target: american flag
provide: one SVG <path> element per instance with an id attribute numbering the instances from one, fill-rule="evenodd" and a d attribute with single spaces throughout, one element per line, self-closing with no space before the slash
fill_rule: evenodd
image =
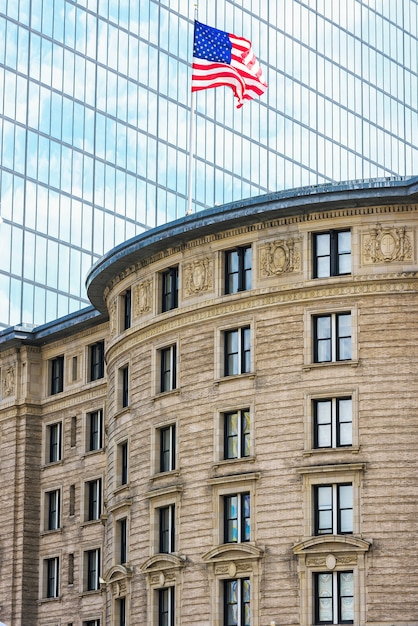
<path id="1" fill-rule="evenodd" d="M 250 100 L 263 94 L 267 90 L 267 85 L 249 40 L 206 25 L 195 20 L 192 74 L 192 92 L 219 86 L 228 86 L 232 88 L 235 96 L 238 100 L 237 108 L 241 107 L 246 99 Z"/>

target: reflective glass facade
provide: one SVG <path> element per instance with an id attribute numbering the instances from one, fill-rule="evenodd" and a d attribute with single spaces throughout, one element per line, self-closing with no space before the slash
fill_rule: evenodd
<path id="1" fill-rule="evenodd" d="M 113 246 L 147 228 L 184 215 L 187 207 L 188 140 L 190 116 L 190 84 L 194 4 L 185 0 L 0 0 L 0 147 L 1 151 L 0 258 L 0 327 L 22 322 L 39 324 L 77 309 L 87 303 L 83 280 L 92 263 Z M 199 20 L 250 39 L 269 85 L 266 95 L 236 110 L 231 89 L 220 88 L 196 94 L 196 135 L 193 193 L 194 210 L 276 190 L 331 181 L 410 174 L 418 172 L 418 9 L 417 0 L 215 0 L 199 6 Z"/>

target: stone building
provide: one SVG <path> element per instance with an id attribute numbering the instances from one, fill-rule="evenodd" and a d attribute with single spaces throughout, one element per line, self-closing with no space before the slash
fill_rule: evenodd
<path id="1" fill-rule="evenodd" d="M 0 620 L 11 626 L 305 626 L 336 624 L 411 626 L 418 623 L 418 520 L 418 324 L 418 178 L 367 181 L 294 190 L 210 209 L 142 234 L 111 251 L 91 269 L 87 282 L 92 307 L 38 328 L 13 327 L 0 334 L 1 394 L 0 398 L 1 458 Z"/>

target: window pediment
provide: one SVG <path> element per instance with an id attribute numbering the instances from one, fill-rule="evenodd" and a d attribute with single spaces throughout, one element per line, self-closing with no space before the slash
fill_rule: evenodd
<path id="1" fill-rule="evenodd" d="M 204 554 L 202 556 L 203 561 L 207 563 L 213 563 L 253 559 L 260 559 L 264 553 L 263 549 L 249 543 L 242 543 L 234 544 L 228 543 L 217 546 Z"/>
<path id="2" fill-rule="evenodd" d="M 141 567 L 141 571 L 148 574 L 166 570 L 180 568 L 184 566 L 186 561 L 186 556 L 172 553 L 159 553 L 154 555 L 145 561 Z"/>
<path id="3" fill-rule="evenodd" d="M 297 543 L 292 548 L 295 555 L 312 554 L 319 554 L 335 552 L 354 552 L 358 553 L 361 552 L 365 553 L 371 548 L 371 542 L 349 535 L 328 535 L 326 536 L 320 536 L 312 537 L 306 540 Z"/>

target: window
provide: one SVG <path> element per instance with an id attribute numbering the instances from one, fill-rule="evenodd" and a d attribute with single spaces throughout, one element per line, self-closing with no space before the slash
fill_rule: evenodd
<path id="1" fill-rule="evenodd" d="M 224 353 L 225 357 L 224 372 L 225 376 L 237 375 L 239 374 L 251 372 L 251 359 L 250 336 L 250 327 L 243 327 L 243 328 L 225 331 L 224 335 L 225 347 Z"/>
<path id="2" fill-rule="evenodd" d="M 314 448 L 334 448 L 352 445 L 352 400 L 350 396 L 345 398 L 334 398 L 313 400 L 314 441 Z"/>
<path id="3" fill-rule="evenodd" d="M 245 290 L 251 289 L 251 282 L 252 250 L 250 245 L 246 247 L 240 247 L 225 253 L 225 294 L 230 294 Z"/>
<path id="4" fill-rule="evenodd" d="M 100 520 L 101 510 L 101 478 L 86 482 L 86 521 Z"/>
<path id="5" fill-rule="evenodd" d="M 165 312 L 174 309 L 178 307 L 178 267 L 174 267 L 167 270 L 161 274 L 162 286 L 162 312 Z"/>
<path id="6" fill-rule="evenodd" d="M 48 425 L 46 430 L 47 446 L 46 462 L 48 463 L 59 462 L 62 458 L 62 422 L 57 423 Z"/>
<path id="7" fill-rule="evenodd" d="M 83 621 L 83 626 L 100 626 L 100 620 L 98 619 L 94 620 Z"/>
<path id="8" fill-rule="evenodd" d="M 224 459 L 233 459 L 247 457 L 250 455 L 250 414 L 249 409 L 244 409 L 239 411 L 224 413 Z"/>
<path id="9" fill-rule="evenodd" d="M 159 509 L 159 553 L 170 553 L 175 551 L 175 504 L 171 504 Z"/>
<path id="10" fill-rule="evenodd" d="M 319 315 L 313 317 L 314 327 L 314 362 L 318 363 L 325 362 L 350 360 L 352 358 L 351 341 L 351 313 L 339 313 L 337 314 Z"/>
<path id="11" fill-rule="evenodd" d="M 84 555 L 85 577 L 84 591 L 94 591 L 99 589 L 100 585 L 99 581 L 100 571 L 100 549 L 94 549 L 92 550 L 88 550 Z"/>
<path id="12" fill-rule="evenodd" d="M 54 395 L 63 391 L 64 371 L 64 356 L 58 356 L 50 361 L 50 395 Z"/>
<path id="13" fill-rule="evenodd" d="M 166 587 L 158 590 L 158 626 L 174 626 L 175 622 L 175 587 Z"/>
<path id="14" fill-rule="evenodd" d="M 166 472 L 175 470 L 176 462 L 175 464 L 176 444 L 176 426 L 174 424 L 160 429 L 160 457 L 159 472 Z"/>
<path id="15" fill-rule="evenodd" d="M 125 366 L 119 370 L 120 395 L 120 405 L 123 409 L 129 406 L 129 367 Z"/>
<path id="16" fill-rule="evenodd" d="M 314 616 L 315 624 L 352 624 L 354 620 L 354 576 L 352 571 L 345 572 L 336 572 L 314 573 L 314 590 L 315 596 L 314 600 L 315 614 Z"/>
<path id="17" fill-rule="evenodd" d="M 318 485 L 314 487 L 315 525 L 315 535 L 336 534 L 349 534 L 353 533 L 353 491 L 352 484 L 334 484 L 330 485 Z"/>
<path id="18" fill-rule="evenodd" d="M 224 543 L 238 543 L 250 541 L 250 493 L 243 493 L 224 496 Z"/>
<path id="19" fill-rule="evenodd" d="M 118 549 L 117 558 L 117 562 L 124 565 L 127 561 L 127 520 L 128 519 L 124 518 L 117 521 L 117 541 Z"/>
<path id="20" fill-rule="evenodd" d="M 87 414 L 86 419 L 86 448 L 87 452 L 99 450 L 103 447 L 103 413 L 101 409 Z"/>
<path id="21" fill-rule="evenodd" d="M 223 581 L 224 591 L 224 626 L 250 626 L 251 622 L 250 608 L 251 604 L 250 591 L 250 580 L 246 578 Z"/>
<path id="22" fill-rule="evenodd" d="M 126 626 L 126 598 L 122 597 L 123 598 L 118 598 L 115 602 L 115 614 L 116 620 L 115 622 L 116 626 Z"/>
<path id="23" fill-rule="evenodd" d="M 57 598 L 59 595 L 59 560 L 58 556 L 53 558 L 49 558 L 44 560 L 44 597 L 49 598 Z"/>
<path id="24" fill-rule="evenodd" d="M 74 553 L 69 553 L 68 556 L 68 585 L 73 585 L 74 583 Z"/>
<path id="25" fill-rule="evenodd" d="M 177 387 L 177 348 L 175 344 L 171 346 L 160 350 L 160 392 L 165 392 L 173 390 Z"/>
<path id="26" fill-rule="evenodd" d="M 126 485 L 128 482 L 128 443 L 129 442 L 125 441 L 117 445 L 117 475 L 118 479 L 117 481 L 119 486 Z"/>
<path id="27" fill-rule="evenodd" d="M 56 489 L 48 492 L 45 495 L 46 505 L 45 509 L 46 514 L 45 519 L 45 530 L 55 530 L 59 529 L 60 525 L 60 490 Z"/>
<path id="28" fill-rule="evenodd" d="M 76 356 L 72 358 L 72 382 L 74 382 L 77 380 L 78 376 L 78 357 Z"/>
<path id="29" fill-rule="evenodd" d="M 89 364 L 90 368 L 89 375 L 90 376 L 89 380 L 94 381 L 98 380 L 104 377 L 104 341 L 99 341 L 89 347 Z"/>
<path id="30" fill-rule="evenodd" d="M 349 229 L 344 231 L 331 231 L 324 233 L 313 234 L 313 255 L 314 259 L 313 274 L 313 278 L 318 278 L 349 274 L 351 273 L 351 233 Z"/>
<path id="31" fill-rule="evenodd" d="M 126 330 L 131 327 L 132 305 L 132 294 L 131 289 L 128 289 L 122 297 L 122 305 L 123 309 L 122 314 L 123 314 L 122 323 L 122 330 Z"/>

